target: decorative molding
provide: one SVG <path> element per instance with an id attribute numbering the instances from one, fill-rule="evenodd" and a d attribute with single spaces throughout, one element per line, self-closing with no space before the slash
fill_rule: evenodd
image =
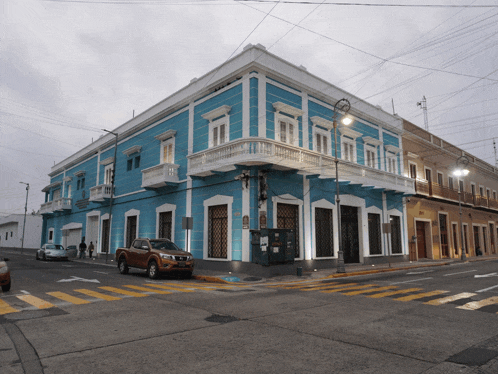
<path id="1" fill-rule="evenodd" d="M 338 129 L 341 135 L 345 135 L 352 138 L 354 140 L 362 135 L 362 133 L 358 132 L 347 127 L 340 127 Z"/>
<path id="2" fill-rule="evenodd" d="M 383 143 L 381 140 L 373 138 L 373 137 L 368 136 L 364 136 L 363 138 L 362 136 L 363 141 L 367 144 L 368 144 L 372 145 L 376 147 L 382 145 Z"/>
<path id="3" fill-rule="evenodd" d="M 302 116 L 305 112 L 302 110 L 287 104 L 280 102 L 276 102 L 272 104 L 274 108 L 277 112 L 283 112 L 289 114 L 295 118 Z"/>
<path id="4" fill-rule="evenodd" d="M 49 189 L 53 189 L 52 188 L 60 186 L 63 183 L 60 181 L 56 181 L 58 182 L 54 182 L 48 185 L 42 189 L 42 192 L 47 192 L 51 190 Z"/>
<path id="5" fill-rule="evenodd" d="M 127 149 L 122 152 L 124 155 L 129 156 L 134 153 L 138 153 L 142 151 L 141 150 L 142 146 L 136 145 Z"/>
<path id="6" fill-rule="evenodd" d="M 223 106 L 217 108 L 207 113 L 203 114 L 202 115 L 203 118 L 210 121 L 210 123 L 214 119 L 223 116 L 228 115 L 231 109 L 231 106 L 227 105 L 223 105 Z"/>
<path id="7" fill-rule="evenodd" d="M 401 149 L 395 146 L 391 145 L 386 145 L 384 146 L 387 151 L 392 153 L 397 154 L 401 152 Z"/>
<path id="8" fill-rule="evenodd" d="M 99 162 L 100 165 L 104 165 L 104 166 L 108 165 L 112 163 L 114 163 L 114 157 L 109 157 Z"/>
<path id="9" fill-rule="evenodd" d="M 172 130 L 170 129 L 163 133 L 156 136 L 155 135 L 155 139 L 160 140 L 158 141 L 163 141 L 173 137 L 176 135 L 176 130 Z"/>
<path id="10" fill-rule="evenodd" d="M 65 177 L 61 180 L 64 182 L 68 182 L 72 181 L 73 178 L 70 176 L 66 176 L 68 177 Z"/>
<path id="11" fill-rule="evenodd" d="M 330 121 L 318 116 L 314 116 L 310 118 L 310 119 L 314 125 L 317 125 L 327 129 L 327 130 L 331 130 L 334 128 L 333 121 Z"/>
<path id="12" fill-rule="evenodd" d="M 419 155 L 413 153 L 408 151 L 406 154 L 408 157 L 413 158 L 419 158 Z"/>
<path id="13" fill-rule="evenodd" d="M 79 177 L 83 176 L 87 173 L 85 172 L 87 171 L 81 170 L 76 172 L 75 171 L 74 176 Z"/>

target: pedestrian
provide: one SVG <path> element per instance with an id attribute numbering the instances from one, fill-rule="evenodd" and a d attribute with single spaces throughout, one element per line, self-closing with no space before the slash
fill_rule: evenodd
<path id="1" fill-rule="evenodd" d="M 476 256 L 482 256 L 482 252 L 479 246 L 477 246 L 476 249 Z"/>
<path id="2" fill-rule="evenodd" d="M 85 243 L 85 239 L 83 236 L 82 241 L 79 246 L 79 257 L 80 259 L 84 259 L 86 254 L 87 245 Z"/>
<path id="3" fill-rule="evenodd" d="M 88 247 L 89 255 L 90 260 L 92 257 L 92 253 L 94 250 L 94 246 L 92 241 L 91 241 Z"/>

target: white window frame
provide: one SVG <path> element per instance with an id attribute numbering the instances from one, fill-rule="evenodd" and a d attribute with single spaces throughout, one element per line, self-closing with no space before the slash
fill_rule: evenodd
<path id="1" fill-rule="evenodd" d="M 171 237 L 173 242 L 175 242 L 175 224 L 176 210 L 176 206 L 177 205 L 173 204 L 166 203 L 156 208 L 156 238 L 160 237 L 159 236 L 159 219 L 160 213 L 171 212 L 172 212 L 172 218 Z"/>
<path id="2" fill-rule="evenodd" d="M 53 228 L 49 228 L 48 231 L 47 241 L 48 243 L 52 243 L 54 242 L 55 232 L 54 228 L 52 227 Z M 50 235 L 52 238 L 53 239 L 48 239 L 50 238 Z M 51 235 L 49 234 L 53 234 Z"/>
<path id="3" fill-rule="evenodd" d="M 437 180 L 437 184 L 439 184 L 439 175 L 441 175 L 441 182 L 440 186 L 444 186 L 444 173 L 439 171 L 438 170 L 436 174 Z"/>
<path id="4" fill-rule="evenodd" d="M 126 244 L 127 226 L 127 218 L 132 216 L 136 216 L 137 218 L 136 229 L 135 234 L 135 238 L 139 238 L 139 234 L 140 220 L 140 210 L 132 209 L 125 212 L 124 224 L 123 243 Z"/>
<path id="5" fill-rule="evenodd" d="M 223 117 L 209 123 L 209 146 L 210 148 L 229 142 L 230 124 L 229 115 L 227 115 Z M 224 138 L 222 143 L 219 135 L 220 131 L 219 130 L 222 125 L 225 125 L 225 133 Z M 214 141 L 214 130 L 217 129 L 217 143 L 215 146 Z"/>
<path id="6" fill-rule="evenodd" d="M 330 131 L 325 130 L 317 127 L 318 126 L 313 126 L 313 150 L 322 154 L 328 155 L 332 155 L 331 148 L 331 135 Z M 323 138 L 327 139 L 327 146 L 325 151 L 324 152 L 323 145 L 323 139 L 320 146 L 320 150 L 318 150 L 317 134 Z"/>
<path id="7" fill-rule="evenodd" d="M 372 166 L 368 164 L 368 160 L 369 160 L 368 156 L 368 152 L 372 152 L 374 157 L 373 158 L 374 166 L 373 166 L 374 169 L 378 169 L 378 148 L 374 146 L 368 145 L 370 144 L 365 144 L 364 147 L 364 154 L 365 166 L 369 167 L 373 167 Z"/>
<path id="8" fill-rule="evenodd" d="M 204 224 L 203 247 L 203 259 L 211 261 L 232 261 L 232 212 L 233 196 L 216 195 L 204 201 Z M 217 205 L 227 205 L 227 212 L 228 216 L 227 223 L 227 258 L 216 258 L 208 257 L 208 234 L 209 207 Z"/>
<path id="9" fill-rule="evenodd" d="M 67 186 L 67 197 L 70 198 L 72 197 L 72 185 L 70 184 L 68 185 Z"/>
<path id="10" fill-rule="evenodd" d="M 356 162 L 357 157 L 356 152 L 356 140 L 352 139 L 349 138 L 345 136 L 341 136 L 341 159 L 347 161 L 352 162 Z M 348 152 L 345 152 L 345 145 L 347 145 L 349 149 L 348 148 Z M 351 156 L 351 150 L 352 152 L 352 158 L 350 161 L 349 156 Z M 348 154 L 348 157 L 346 157 L 346 154 Z"/>
<path id="11" fill-rule="evenodd" d="M 325 260 L 338 257 L 336 255 L 339 247 L 338 242 L 338 230 L 336 205 L 326 199 L 322 199 L 311 203 L 311 210 L 312 236 L 313 234 L 312 247 L 312 260 Z M 328 209 L 332 210 L 332 215 L 333 223 L 332 221 L 333 231 L 333 243 L 334 247 L 333 250 L 334 256 L 328 257 L 317 257 L 316 252 L 316 241 L 315 212 L 316 208 L 321 208 Z"/>
<path id="12" fill-rule="evenodd" d="M 418 179 L 418 164 L 416 162 L 408 161 L 408 177 L 411 178 L 412 178 L 411 173 L 411 167 L 414 166 L 415 166 L 415 178 L 413 178 L 414 180 Z"/>
<path id="13" fill-rule="evenodd" d="M 108 184 L 108 185 L 112 184 L 112 172 L 114 167 L 114 163 L 113 163 L 106 165 L 104 168 L 104 184 Z"/>
<path id="14" fill-rule="evenodd" d="M 397 155 L 391 152 L 386 152 L 386 171 L 390 173 L 397 174 L 398 174 L 398 164 Z M 392 166 L 394 169 L 394 171 L 391 170 Z"/>
<path id="15" fill-rule="evenodd" d="M 455 178 L 452 177 L 454 176 L 448 175 L 448 188 L 451 188 L 449 189 L 454 190 L 455 184 Z M 450 182 L 451 180 L 451 184 Z M 457 180 L 458 182 L 458 179 Z"/>
<path id="16" fill-rule="evenodd" d="M 297 260 L 304 260 L 304 252 L 303 221 L 303 200 L 301 200 L 292 195 L 288 194 L 281 195 L 272 197 L 273 209 L 273 224 L 275 228 L 277 225 L 277 213 L 278 213 L 277 209 L 278 203 L 293 205 L 298 205 L 298 215 L 299 238 L 300 238 L 299 243 L 300 246 L 299 251 L 300 256 L 295 258 Z"/>
<path id="17" fill-rule="evenodd" d="M 294 118 L 284 115 L 280 113 L 275 113 L 275 139 L 278 141 L 295 146 L 299 145 L 299 122 Z M 290 135 L 289 126 L 287 124 L 285 132 L 286 136 L 286 140 L 282 140 L 281 135 L 281 122 L 288 124 L 292 124 L 293 128 L 293 140 L 294 141 L 290 142 Z"/>
<path id="18" fill-rule="evenodd" d="M 175 158 L 175 137 L 172 137 L 168 139 L 161 142 L 160 157 L 160 163 L 163 164 L 165 163 L 174 164 Z M 165 154 L 164 150 L 167 146 L 171 145 L 172 153 L 172 158 L 171 162 L 165 162 L 164 159 Z"/>

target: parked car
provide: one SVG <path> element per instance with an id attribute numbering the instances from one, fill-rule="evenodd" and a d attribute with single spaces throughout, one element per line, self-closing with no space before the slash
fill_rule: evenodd
<path id="1" fill-rule="evenodd" d="M 69 258 L 76 258 L 78 255 L 78 250 L 76 245 L 70 245 L 68 246 L 67 246 L 66 250 L 68 257 Z"/>
<path id="2" fill-rule="evenodd" d="M 150 278 L 154 279 L 158 277 L 160 273 L 178 273 L 188 278 L 191 277 L 194 267 L 194 259 L 192 254 L 183 250 L 168 239 L 158 239 L 140 238 L 134 240 L 130 248 L 118 248 L 116 252 L 116 259 L 119 270 L 122 274 L 127 274 L 130 267 L 142 269 L 147 269 L 147 273 Z"/>
<path id="3" fill-rule="evenodd" d="M 4 259 L 0 259 L 0 284 L 3 292 L 6 292 L 10 290 L 11 286 L 11 282 L 10 271 L 6 263 L 10 259 L 6 258 L 2 258 Z"/>
<path id="4" fill-rule="evenodd" d="M 50 260 L 48 259 L 57 260 L 63 260 L 68 261 L 68 256 L 66 251 L 62 245 L 52 244 L 44 244 L 36 253 L 36 260 Z"/>

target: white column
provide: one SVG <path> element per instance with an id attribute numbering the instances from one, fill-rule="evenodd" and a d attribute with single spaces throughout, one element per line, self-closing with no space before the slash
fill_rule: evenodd
<path id="1" fill-rule="evenodd" d="M 383 223 L 390 223 L 389 216 L 387 210 L 387 201 L 385 192 L 382 192 L 382 209 Z M 382 242 L 384 255 L 387 256 L 389 255 L 390 247 L 389 238 L 389 234 L 382 234 Z"/>
<path id="2" fill-rule="evenodd" d="M 266 77 L 259 73 L 258 78 L 258 137 L 266 138 Z"/>
<path id="3" fill-rule="evenodd" d="M 245 181 L 241 181 L 242 185 L 242 216 L 248 216 L 250 220 L 250 197 L 251 179 L 248 179 L 247 186 Z M 250 260 L 249 256 L 250 250 L 250 229 L 242 229 L 242 262 L 249 262 Z M 250 171 L 245 169 L 244 173 L 249 175 Z"/>
<path id="4" fill-rule="evenodd" d="M 242 86 L 242 94 L 243 98 L 242 99 L 243 103 L 242 112 L 242 138 L 248 138 L 250 133 L 250 87 L 249 74 L 247 74 L 243 77 Z"/>
<path id="5" fill-rule="evenodd" d="M 304 217 L 303 226 L 305 243 L 304 254 L 304 260 L 308 260 L 311 259 L 312 253 L 312 246 L 311 223 L 312 219 L 311 215 L 310 190 L 310 181 L 303 174 L 303 191 Z"/>
<path id="6" fill-rule="evenodd" d="M 193 148 L 194 126 L 194 104 L 192 101 L 189 105 L 189 114 L 188 137 L 188 153 L 189 155 L 193 153 Z M 186 216 L 191 218 L 192 208 L 192 180 L 189 175 L 187 178 L 186 204 Z M 185 230 L 185 244 L 186 242 L 185 248 L 189 248 L 191 251 L 191 235 L 188 235 L 188 244 L 187 241 L 187 230 Z"/>
<path id="7" fill-rule="evenodd" d="M 302 111 L 303 109 L 304 113 L 302 116 L 302 120 L 303 142 L 303 148 L 308 149 L 309 149 L 309 139 L 308 118 L 308 97 L 307 93 L 303 93 L 302 98 Z"/>
<path id="8" fill-rule="evenodd" d="M 402 198 L 403 204 L 403 217 L 402 215 L 403 221 L 403 230 L 404 234 L 403 243 L 404 249 L 405 249 L 403 253 L 406 255 L 409 255 L 409 239 L 408 234 L 407 215 L 406 198 L 404 197 Z M 451 223 L 450 221 L 450 225 L 451 227 Z"/>

